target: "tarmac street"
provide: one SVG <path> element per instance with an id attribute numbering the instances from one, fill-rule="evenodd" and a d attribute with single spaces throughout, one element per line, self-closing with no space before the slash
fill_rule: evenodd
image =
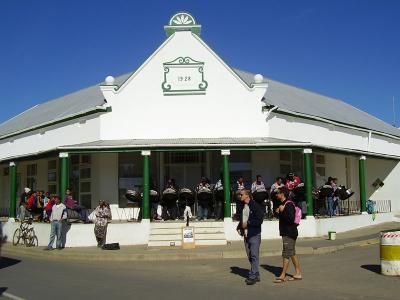
<path id="1" fill-rule="evenodd" d="M 280 272 L 281 260 L 279 256 L 265 257 L 260 260 L 261 282 L 253 286 L 246 286 L 244 280 L 247 274 L 249 265 L 246 259 L 235 259 L 141 262 L 137 261 L 125 262 L 86 262 L 63 260 L 58 261 L 8 255 L 0 260 L 0 292 L 5 299 L 160 299 L 298 299 L 398 299 L 400 292 L 400 277 L 387 277 L 379 274 L 379 244 L 347 248 L 334 253 L 315 255 L 304 255 L 300 257 L 304 277 L 302 281 L 273 284 L 274 276 Z"/>

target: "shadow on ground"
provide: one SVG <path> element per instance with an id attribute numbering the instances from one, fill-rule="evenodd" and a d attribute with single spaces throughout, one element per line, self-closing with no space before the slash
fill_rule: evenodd
<path id="1" fill-rule="evenodd" d="M 369 271 L 379 274 L 381 274 L 381 266 L 379 265 L 372 265 L 368 264 L 370 265 L 361 265 L 361 269 L 362 268 Z"/>
<path id="2" fill-rule="evenodd" d="M 273 274 L 277 277 L 280 275 L 282 271 L 282 267 L 278 267 L 269 265 L 261 265 L 261 267 Z"/>
<path id="3" fill-rule="evenodd" d="M 244 278 L 247 278 L 249 273 L 249 271 L 250 270 L 246 269 L 240 267 L 235 266 L 231 267 L 231 273 L 234 274 L 235 274 Z"/>
<path id="4" fill-rule="evenodd" d="M 4 292 L 9 288 L 5 287 L 0 287 L 0 296 L 2 296 Z"/>
<path id="5" fill-rule="evenodd" d="M 5 257 L 1 257 L 0 260 L 0 269 L 6 268 L 14 265 L 19 263 L 20 262 L 22 261 L 20 260 L 19 260 L 11 258 Z"/>

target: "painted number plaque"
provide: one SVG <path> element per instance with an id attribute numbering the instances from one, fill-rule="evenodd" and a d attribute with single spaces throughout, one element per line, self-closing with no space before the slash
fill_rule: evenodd
<path id="1" fill-rule="evenodd" d="M 170 62 L 163 63 L 164 73 L 164 82 L 162 83 L 162 87 L 164 95 L 199 95 L 205 94 L 208 84 L 204 79 L 204 62 L 200 62 L 192 59 L 189 57 L 178 57 L 178 58 Z"/>

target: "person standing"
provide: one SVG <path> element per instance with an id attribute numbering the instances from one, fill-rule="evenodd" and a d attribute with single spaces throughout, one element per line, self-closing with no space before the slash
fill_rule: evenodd
<path id="1" fill-rule="evenodd" d="M 288 281 L 298 280 L 302 280 L 302 275 L 299 260 L 296 254 L 295 250 L 295 246 L 298 234 L 297 226 L 298 226 L 295 222 L 295 215 L 296 211 L 294 202 L 288 201 L 289 191 L 284 187 L 277 190 L 277 198 L 280 202 L 280 206 L 275 210 L 279 215 L 279 229 L 283 244 L 282 257 L 283 261 L 282 262 L 283 266 L 280 276 L 275 278 L 274 283 L 281 283 L 285 282 L 290 260 L 291 259 L 295 268 L 295 274 Z"/>
<path id="2" fill-rule="evenodd" d="M 94 212 L 95 214 L 95 221 L 94 232 L 97 242 L 97 246 L 100 247 L 104 246 L 106 242 L 106 237 L 107 231 L 108 221 L 112 219 L 111 211 L 108 203 L 104 201 L 100 201 Z"/>
<path id="3" fill-rule="evenodd" d="M 56 248 L 60 250 L 63 248 L 61 238 L 61 236 L 63 221 L 67 219 L 66 206 L 62 203 L 61 202 L 59 196 L 54 196 L 54 199 L 55 203 L 52 207 L 52 209 L 50 217 L 51 229 L 50 236 L 50 240 L 48 246 L 44 249 L 47 250 L 54 250 L 53 245 L 55 237 L 56 239 Z"/>
<path id="4" fill-rule="evenodd" d="M 237 227 L 239 234 L 244 235 L 244 242 L 247 256 L 251 266 L 248 277 L 245 281 L 247 285 L 252 285 L 260 281 L 259 266 L 259 251 L 261 240 L 261 226 L 263 222 L 263 216 L 264 216 L 261 206 L 251 199 L 251 194 L 249 190 L 244 189 L 240 191 L 239 196 L 245 208 L 247 203 L 248 207 L 248 213 L 247 208 L 242 210 L 241 221 Z"/>

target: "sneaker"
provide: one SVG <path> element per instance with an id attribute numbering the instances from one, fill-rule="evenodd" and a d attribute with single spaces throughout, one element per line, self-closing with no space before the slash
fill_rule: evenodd
<path id="1" fill-rule="evenodd" d="M 247 278 L 245 281 L 247 285 L 253 285 L 257 282 L 257 278 Z"/>

